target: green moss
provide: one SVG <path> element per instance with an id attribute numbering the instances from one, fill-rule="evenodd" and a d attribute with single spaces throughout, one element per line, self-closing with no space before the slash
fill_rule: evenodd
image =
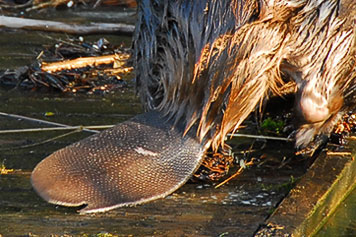
<path id="1" fill-rule="evenodd" d="M 273 120 L 272 118 L 268 117 L 262 122 L 261 127 L 264 131 L 274 132 L 275 133 L 280 134 L 280 133 L 285 125 L 284 121 L 278 120 Z"/>
<path id="2" fill-rule="evenodd" d="M 295 176 L 291 175 L 289 180 L 286 182 L 274 185 L 269 185 L 261 184 L 261 188 L 264 190 L 269 191 L 288 191 L 288 192 L 294 187 L 296 183 L 300 178 L 295 178 L 293 177 Z"/>

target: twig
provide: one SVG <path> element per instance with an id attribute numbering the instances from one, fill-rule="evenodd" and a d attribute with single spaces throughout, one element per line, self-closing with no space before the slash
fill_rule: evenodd
<path id="1" fill-rule="evenodd" d="M 21 18 L 4 16 L 0 16 L 0 27 L 15 28 L 44 31 L 57 32 L 72 34 L 78 34 L 82 35 L 103 33 L 108 34 L 115 34 L 119 33 L 128 34 L 132 34 L 134 30 L 135 26 L 121 23 L 93 23 L 86 25 L 71 24 L 60 22 Z"/>
<path id="2" fill-rule="evenodd" d="M 13 172 L 15 170 L 13 169 L 7 169 L 5 165 L 5 159 L 3 159 L 0 165 L 0 175 L 5 175 Z"/>
<path id="3" fill-rule="evenodd" d="M 116 54 L 111 54 L 113 55 L 109 55 L 90 57 L 82 57 L 70 60 L 63 61 L 50 63 L 43 62 L 41 66 L 41 70 L 48 72 L 55 72 L 64 70 L 68 70 L 85 67 L 90 66 L 96 66 L 104 64 L 110 64 L 128 59 L 129 58 L 129 54 L 120 55 Z M 133 68 L 128 68 L 129 71 Z M 124 62 L 121 63 L 124 64 Z M 121 66 L 123 65 L 118 65 Z"/>
<path id="4" fill-rule="evenodd" d="M 44 120 L 32 118 L 24 116 L 13 114 L 6 113 L 2 112 L 0 112 L 0 116 L 4 116 L 12 118 L 21 119 L 30 121 L 45 124 L 52 125 L 60 127 L 67 127 L 69 126 L 64 124 L 52 122 Z M 92 133 L 98 133 L 100 132 L 96 130 L 92 130 L 84 128 L 83 131 L 89 132 Z"/>
<path id="5" fill-rule="evenodd" d="M 102 0 L 97 0 L 93 6 L 94 9 L 98 7 L 98 6 L 102 4 Z"/>
<path id="6" fill-rule="evenodd" d="M 350 152 L 339 152 L 327 151 L 327 155 L 330 156 L 350 156 L 353 154 Z"/>
<path id="7" fill-rule="evenodd" d="M 60 127 L 64 127 L 62 128 L 39 128 L 12 130 L 6 130 L 0 131 L 0 135 L 2 133 L 27 132 L 44 131 L 65 130 L 70 130 L 75 129 L 82 128 L 82 130 L 88 132 L 97 133 L 100 131 L 90 129 L 103 129 L 112 127 L 115 125 L 109 125 L 87 126 L 71 126 L 63 124 L 37 119 L 19 115 L 5 113 L 0 111 L 0 115 L 14 118 L 27 120 L 40 123 L 52 125 Z M 226 136 L 239 137 L 251 138 L 260 139 L 279 140 L 284 141 L 293 141 L 293 139 L 277 137 L 259 135 L 243 134 L 229 134 Z"/>
<path id="8" fill-rule="evenodd" d="M 258 135 L 242 134 L 227 134 L 227 137 L 239 137 L 252 138 L 259 139 L 276 140 L 285 141 L 290 142 L 288 141 L 293 141 L 293 139 L 288 138 L 276 137 L 268 136 Z"/>
<path id="9" fill-rule="evenodd" d="M 66 136 L 82 131 L 78 129 L 58 136 L 36 143 L 27 145 L 13 147 L 5 148 L 0 149 L 0 151 L 12 150 L 17 149 L 24 149 L 37 146 L 39 145 L 43 145 L 44 144 L 61 138 Z"/>
<path id="10" fill-rule="evenodd" d="M 249 161 L 251 162 L 245 163 L 245 165 L 240 167 L 237 172 L 232 175 L 228 178 L 222 182 L 215 186 L 215 188 L 219 188 L 220 187 L 228 182 L 242 173 L 244 169 L 248 166 L 250 166 L 254 164 L 253 161 Z"/>
<path id="11" fill-rule="evenodd" d="M 105 129 L 113 127 L 115 125 L 100 125 L 96 126 L 74 126 L 58 127 L 42 128 L 38 128 L 20 129 L 14 129 L 4 130 L 0 130 L 0 134 L 20 133 L 33 132 L 55 131 L 72 130 L 77 130 L 81 131 L 85 129 Z M 95 131 L 93 130 L 87 130 L 90 131 Z"/>

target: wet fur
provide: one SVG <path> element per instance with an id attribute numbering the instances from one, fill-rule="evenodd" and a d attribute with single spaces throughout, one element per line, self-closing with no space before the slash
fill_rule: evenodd
<path id="1" fill-rule="evenodd" d="M 354 105 L 350 99 L 355 92 L 355 50 L 354 7 L 351 0 L 339 0 L 309 1 L 305 0 L 217 1 L 155 1 L 141 0 L 138 5 L 138 19 L 134 43 L 138 93 L 147 110 L 156 109 L 162 111 L 172 119 L 184 122 L 187 131 L 194 124 L 199 125 L 196 133 L 202 143 L 212 140 L 212 145 L 215 150 L 222 144 L 227 133 L 236 130 L 249 114 L 272 93 L 278 94 L 286 81 L 293 80 L 297 85 L 297 99 L 296 106 L 302 123 L 296 135 L 296 146 L 300 148 L 308 146 L 318 134 L 328 135 L 341 114 Z"/>

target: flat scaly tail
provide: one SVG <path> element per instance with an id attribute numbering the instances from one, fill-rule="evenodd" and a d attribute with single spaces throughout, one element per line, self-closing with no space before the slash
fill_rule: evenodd
<path id="1" fill-rule="evenodd" d="M 200 165 L 205 149 L 196 139 L 188 134 L 183 137 L 182 132 L 165 119 L 157 112 L 152 111 L 135 117 L 112 128 L 68 146 L 54 153 L 39 163 L 32 173 L 31 180 L 33 187 L 42 198 L 51 203 L 67 206 L 87 206 L 79 211 L 85 213 L 101 212 L 119 207 L 139 204 L 167 196 L 176 190 L 186 182 Z"/>

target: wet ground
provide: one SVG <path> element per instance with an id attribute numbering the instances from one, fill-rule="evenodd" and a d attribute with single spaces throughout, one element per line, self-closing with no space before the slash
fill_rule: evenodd
<path id="1" fill-rule="evenodd" d="M 258 227 L 273 209 L 283 195 L 283 190 L 272 190 L 274 186 L 281 180 L 281 176 L 272 177 L 261 174 L 256 177 L 256 173 L 245 174 L 237 182 L 233 182 L 217 190 L 210 185 L 189 183 L 169 197 L 145 205 L 128 208 L 122 208 L 102 214 L 80 216 L 72 209 L 57 207 L 47 204 L 34 193 L 29 183 L 30 172 L 17 172 L 1 177 L 1 205 L 0 212 L 1 232 L 4 236 L 13 235 L 25 235 L 30 233 L 42 236 L 52 234 L 62 235 L 67 234 L 71 235 L 109 233 L 117 235 L 150 236 L 251 236 Z M 257 182 L 260 178 L 264 181 Z"/>
<path id="2" fill-rule="evenodd" d="M 15 29 L 8 29 L 0 28 L 0 69 L 12 69 L 33 63 L 35 59 L 46 46 L 50 46 L 62 40 L 66 41 L 70 37 L 80 37 L 80 35 L 75 36 L 71 36 L 64 34 L 44 32 L 33 32 Z M 71 9 L 59 11 L 53 10 L 34 12 L 30 13 L 27 17 L 35 19 L 50 20 L 69 23 L 84 24 L 91 22 L 106 23 L 119 23 L 135 24 L 135 9 L 118 9 L 106 7 L 94 10 L 71 10 Z M 85 41 L 90 41 L 95 42 L 101 38 L 105 38 L 115 45 L 120 45 L 122 44 L 128 46 L 131 44 L 131 36 L 105 35 L 88 35 L 83 37 Z"/>
<path id="3" fill-rule="evenodd" d="M 65 146 L 90 134 L 83 132 L 79 134 L 71 135 L 56 141 L 28 148 L 21 147 L 40 142 L 66 132 L 37 132 L 2 135 L 0 140 L 1 160 L 8 169 L 15 169 L 15 172 L 0 176 L 0 233 L 5 236 L 12 235 L 25 235 L 30 233 L 40 235 L 56 234 L 60 235 L 67 234 L 71 235 L 108 233 L 120 235 L 149 236 L 182 236 L 219 236 L 251 236 L 258 227 L 269 215 L 287 192 L 294 179 L 303 173 L 304 167 L 276 169 L 266 167 L 249 169 L 241 177 L 216 190 L 212 183 L 200 182 L 190 182 L 169 197 L 145 205 L 129 208 L 122 208 L 102 214 L 90 215 L 78 215 L 75 209 L 58 207 L 48 204 L 38 197 L 32 189 L 29 180 L 31 171 L 38 162 L 55 150 Z M 113 124 L 126 119 L 141 111 L 140 105 L 135 98 L 132 88 L 128 88 L 112 95 L 100 96 L 46 94 L 12 91 L 0 91 L 1 102 L 0 111 L 8 113 L 14 113 L 36 118 L 72 125 L 84 125 Z M 6 117 L 0 117 L 0 130 L 6 129 L 44 127 L 40 124 Z M 272 143 L 268 145 L 280 149 L 286 149 L 279 146 L 284 144 Z M 242 143 L 239 138 L 238 143 L 252 144 L 253 140 L 246 140 Z M 47 112 L 54 112 L 53 116 L 45 117 Z M 273 156 L 276 151 L 265 151 Z M 15 148 L 11 150 L 3 150 L 8 148 Z"/>
<path id="4" fill-rule="evenodd" d="M 355 213 L 356 207 L 356 189 L 354 189 L 348 197 L 343 201 L 339 207 L 331 217 L 327 221 L 323 227 L 319 230 L 316 236 L 356 236 L 356 211 Z"/>
<path id="5" fill-rule="evenodd" d="M 0 236 L 47 236 L 51 235 L 112 236 L 251 236 L 275 209 L 278 204 L 285 196 L 294 183 L 306 170 L 306 163 L 294 161 L 287 165 L 279 168 L 277 164 L 284 158 L 288 159 L 293 157 L 293 144 L 284 142 L 257 142 L 253 139 L 239 139 L 233 141 L 235 154 L 245 151 L 240 148 L 255 144 L 253 148 L 259 150 L 254 156 L 264 154 L 267 159 L 265 165 L 248 169 L 240 176 L 218 189 L 214 188 L 215 183 L 201 182 L 189 182 L 172 195 L 145 205 L 134 207 L 117 209 L 103 214 L 87 215 L 78 215 L 75 208 L 64 208 L 48 204 L 36 195 L 32 188 L 29 180 L 31 172 L 37 163 L 54 151 L 89 135 L 87 132 L 75 133 L 54 141 L 36 146 L 32 145 L 65 133 L 61 132 L 44 132 L 0 134 L 0 165 L 15 171 L 0 176 Z M 100 125 L 115 124 L 129 118 L 142 111 L 140 104 L 134 94 L 133 83 L 129 82 L 127 88 L 118 90 L 113 94 L 97 95 L 47 93 L 0 89 L 0 112 L 16 114 L 71 125 Z M 0 31 L 0 69 L 13 68 L 31 63 L 41 50 L 43 44 L 52 44 L 57 39 L 66 35 L 22 32 L 9 30 Z M 344 237 L 355 233 L 355 203 L 356 197 L 354 192 L 344 201 L 343 205 L 319 232 L 319 236 L 332 236 L 336 233 L 343 233 Z M 23 120 L 0 116 L 0 130 L 10 129 L 46 127 L 45 125 Z M 129 45 L 130 37 L 109 36 L 112 43 Z M 79 18 L 88 16 L 77 13 Z M 47 39 L 48 34 L 53 39 Z M 25 35 L 26 41 L 21 40 Z"/>

